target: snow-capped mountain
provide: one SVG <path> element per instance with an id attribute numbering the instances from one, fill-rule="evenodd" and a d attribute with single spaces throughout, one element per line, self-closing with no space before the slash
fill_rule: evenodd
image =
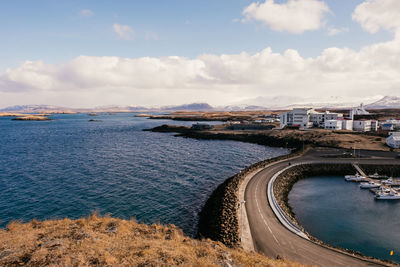
<path id="1" fill-rule="evenodd" d="M 365 106 L 365 108 L 370 109 L 376 109 L 395 108 L 400 108 L 400 97 L 394 96 L 386 96 L 381 99 L 377 101 L 372 103 Z"/>

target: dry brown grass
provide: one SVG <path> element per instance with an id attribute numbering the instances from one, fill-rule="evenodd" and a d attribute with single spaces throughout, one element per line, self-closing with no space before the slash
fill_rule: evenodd
<path id="1" fill-rule="evenodd" d="M 108 217 L 100 217 L 95 215 L 77 220 L 68 219 L 41 221 L 34 220 L 28 223 L 23 224 L 16 222 L 10 223 L 6 229 L 0 230 L 0 266 L 140 266 L 229 266 L 302 266 L 288 261 L 270 259 L 262 255 L 245 251 L 241 249 L 229 249 L 220 243 L 209 240 L 195 240 L 185 236 L 180 229 L 172 225 L 167 226 L 138 224 L 133 220 L 125 220 Z"/>

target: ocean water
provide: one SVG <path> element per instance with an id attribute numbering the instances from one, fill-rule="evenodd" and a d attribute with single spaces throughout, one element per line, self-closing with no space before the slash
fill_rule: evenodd
<path id="1" fill-rule="evenodd" d="M 88 215 L 94 211 L 122 218 L 135 218 L 139 221 L 147 223 L 158 222 L 165 224 L 172 223 L 182 228 L 187 235 L 195 235 L 199 212 L 210 194 L 220 183 L 246 166 L 261 160 L 287 153 L 285 149 L 266 147 L 242 142 L 198 140 L 174 137 L 173 134 L 145 132 L 141 129 L 154 127 L 165 123 L 191 125 L 193 122 L 179 122 L 138 118 L 131 114 L 101 115 L 92 118 L 86 114 L 64 115 L 53 115 L 54 121 L 13 121 L 9 118 L 0 118 L 0 227 L 5 227 L 11 220 L 23 220 L 57 218 L 77 218 Z M 99 122 L 88 122 L 89 119 L 102 120 Z"/>
<path id="2" fill-rule="evenodd" d="M 366 189 L 361 190 L 358 183 L 353 183 L 345 182 L 343 177 L 313 177 L 301 180 L 294 185 L 292 190 L 289 195 L 289 203 L 292 208 L 300 224 L 309 232 L 314 236 L 328 244 L 359 251 L 363 254 L 379 258 L 392 260 L 400 263 L 400 201 L 378 201 L 374 200 L 373 194 Z M 390 256 L 390 250 L 394 250 L 394 255 Z"/>

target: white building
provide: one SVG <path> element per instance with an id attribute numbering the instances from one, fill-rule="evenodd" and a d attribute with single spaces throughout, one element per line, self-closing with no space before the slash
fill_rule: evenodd
<path id="1" fill-rule="evenodd" d="M 342 121 L 340 120 L 326 120 L 324 124 L 325 124 L 324 127 L 325 129 L 334 130 L 342 130 Z"/>
<path id="2" fill-rule="evenodd" d="M 326 112 L 314 112 L 310 114 L 310 120 L 316 128 L 317 127 L 324 127 L 325 125 L 325 121 L 330 120 L 337 120 L 343 118 L 343 114 L 339 113 L 332 113 L 328 111 L 324 111 Z"/>
<path id="3" fill-rule="evenodd" d="M 387 119 L 389 120 L 385 120 L 387 121 L 382 124 L 392 124 L 393 128 L 393 129 L 398 130 L 400 130 L 400 120 L 396 119 Z"/>
<path id="4" fill-rule="evenodd" d="M 366 115 L 370 114 L 369 112 L 365 110 L 362 103 L 361 103 L 359 107 L 352 108 L 350 111 L 350 119 L 354 119 L 354 115 Z"/>
<path id="5" fill-rule="evenodd" d="M 353 130 L 356 131 L 368 132 L 371 131 L 371 120 L 354 120 L 353 123 Z"/>
<path id="6" fill-rule="evenodd" d="M 394 148 L 400 148 L 400 132 L 391 132 L 388 138 L 386 139 L 386 143 L 389 147 Z"/>
<path id="7" fill-rule="evenodd" d="M 284 128 L 286 126 L 297 126 L 302 129 L 304 129 L 309 128 L 313 126 L 313 124 L 310 120 L 310 113 L 315 112 L 313 109 L 309 108 L 296 108 L 291 111 L 284 113 L 280 114 L 280 128 Z"/>
<path id="8" fill-rule="evenodd" d="M 342 130 L 347 130 L 352 131 L 353 129 L 353 120 L 345 119 L 343 119 L 342 122 Z"/>

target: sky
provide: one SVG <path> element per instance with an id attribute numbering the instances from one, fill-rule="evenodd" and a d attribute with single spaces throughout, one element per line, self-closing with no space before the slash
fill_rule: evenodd
<path id="1" fill-rule="evenodd" d="M 205 102 L 216 106 L 238 104 L 253 104 L 268 106 L 278 102 L 286 105 L 292 102 L 371 102 L 387 95 L 400 96 L 400 0 L 259 0 L 233 0 L 203 1 L 185 0 L 109 1 L 5 0 L 0 3 L 0 107 L 30 104 L 46 104 L 73 107 L 89 107 L 113 105 L 153 106 Z"/>

